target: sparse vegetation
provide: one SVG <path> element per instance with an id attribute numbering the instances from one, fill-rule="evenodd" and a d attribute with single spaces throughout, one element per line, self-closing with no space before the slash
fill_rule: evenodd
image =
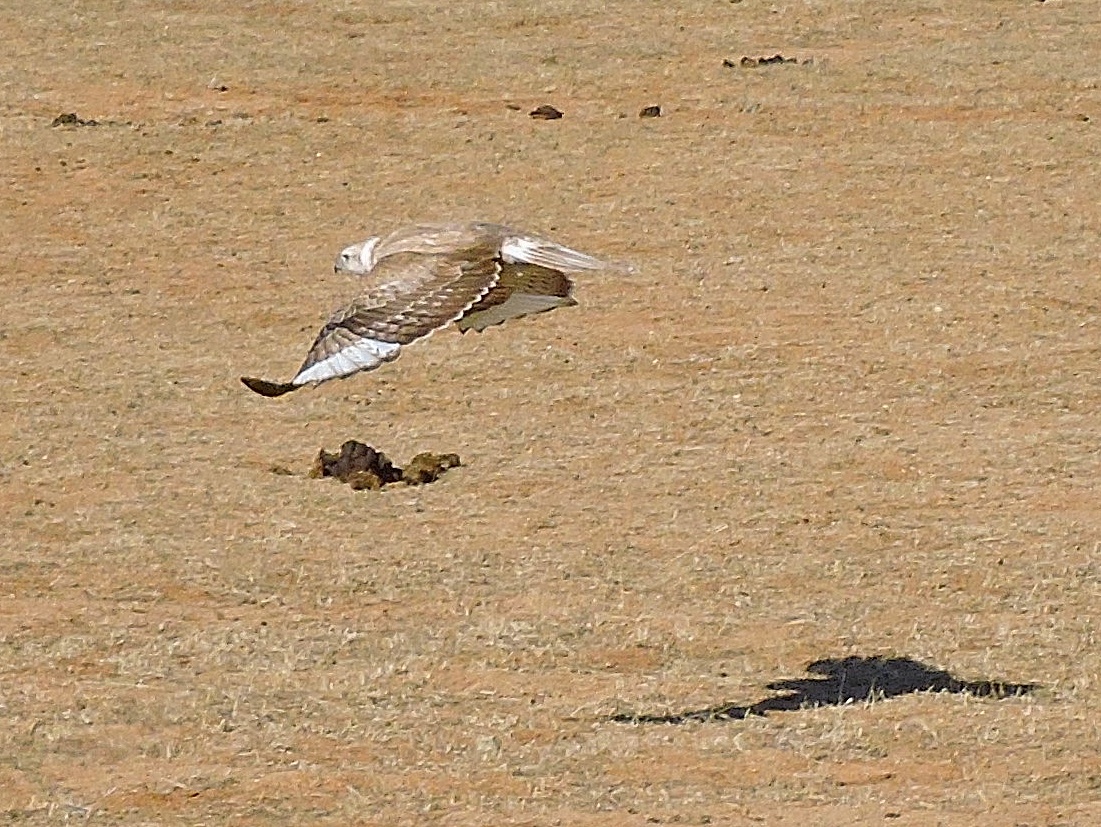
<path id="1" fill-rule="evenodd" d="M 19 824 L 646 825 L 1101 824 L 1098 498 L 1101 386 L 1097 380 L 1099 27 L 1092 4 L 1042 3 L 486 3 L 458 0 L 440 14 L 407 0 L 334 8 L 316 3 L 49 3 L 33 0 L 0 9 L 3 154 L 0 473 L 0 818 Z M 293 361 L 329 310 L 316 297 L 357 291 L 330 263 L 342 245 L 411 221 L 471 217 L 513 222 L 635 265 L 636 273 L 579 279 L 577 312 L 541 316 L 473 338 L 446 331 L 381 372 L 272 403 L 243 389 L 236 377 Z M 304 476 L 317 450 L 356 437 L 402 460 L 427 449 L 459 452 L 464 466 L 432 484 L 367 494 Z M 797 56 L 798 66 L 722 67 L 723 58 Z M 1034 685 L 1024 694 L 966 691 L 987 681 Z M 548 100 L 568 114 L 550 124 L 527 116 Z M 863 666 L 856 690 L 836 664 Z M 660 101 L 660 119 L 635 117 Z"/>

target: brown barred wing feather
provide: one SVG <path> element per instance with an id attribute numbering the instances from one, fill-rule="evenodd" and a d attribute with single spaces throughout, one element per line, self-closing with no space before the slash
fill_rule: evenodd
<path id="1" fill-rule="evenodd" d="M 497 285 L 459 319 L 457 325 L 461 331 L 474 330 L 480 332 L 488 327 L 513 319 L 562 307 L 577 305 L 576 300 L 572 298 L 573 282 L 564 274 L 554 269 L 528 264 L 502 264 L 501 274 Z"/>

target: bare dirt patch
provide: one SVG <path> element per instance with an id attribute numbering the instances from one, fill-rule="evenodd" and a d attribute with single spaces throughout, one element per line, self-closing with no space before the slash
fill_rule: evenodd
<path id="1" fill-rule="evenodd" d="M 1101 235 L 1096 127 L 1101 115 L 1101 23 L 1086 3 L 488 3 L 40 3 L 0 9 L 2 122 L 0 492 L 0 813 L 22 823 L 631 824 L 1101 824 L 1098 617 L 1101 596 L 1097 250 Z M 470 336 L 443 331 L 371 375 L 278 399 L 256 397 L 236 377 L 283 374 L 329 311 L 358 290 L 330 267 L 342 246 L 410 221 L 470 218 L 513 223 L 637 269 L 580 281 L 577 307 Z M 403 458 L 446 445 L 464 465 L 427 486 L 389 486 L 371 496 L 272 468 L 305 469 L 318 448 L 356 438 Z M 723 60 L 775 55 L 799 64 L 724 67 Z M 552 121 L 528 117 L 543 104 L 565 113 Z"/>

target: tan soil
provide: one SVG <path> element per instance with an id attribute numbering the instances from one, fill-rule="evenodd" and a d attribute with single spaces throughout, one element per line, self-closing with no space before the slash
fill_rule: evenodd
<path id="1" fill-rule="evenodd" d="M 455 2 L 27 2 L 0 7 L 2 96 L 0 498 L 0 814 L 16 823 L 361 824 L 1087 825 L 1101 823 L 1100 409 L 1101 21 L 1094 4 L 1073 2 Z M 580 280 L 577 306 L 469 336 L 443 331 L 378 372 L 271 401 L 246 391 L 240 374 L 288 378 L 328 311 L 356 290 L 329 266 L 341 246 L 412 220 L 466 218 L 509 222 L 638 269 Z M 355 438 L 403 460 L 423 450 L 460 454 L 463 463 L 429 486 L 360 491 L 306 474 L 317 452 Z M 989 681 L 1035 685 L 1028 693 L 999 699 Z M 799 62 L 742 67 L 739 60 L 778 54 Z M 544 103 L 565 113 L 550 122 L 528 117 Z M 66 112 L 99 125 L 50 125 Z"/>

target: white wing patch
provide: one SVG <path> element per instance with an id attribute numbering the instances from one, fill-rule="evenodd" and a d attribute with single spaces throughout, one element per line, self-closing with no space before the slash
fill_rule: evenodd
<path id="1" fill-rule="evenodd" d="M 368 338 L 363 338 L 350 345 L 312 365 L 298 374 L 291 382 L 295 385 L 304 385 L 349 375 L 360 371 L 373 369 L 386 362 L 392 361 L 399 356 L 401 344 L 384 342 Z"/>
<path id="2" fill-rule="evenodd" d="M 504 239 L 501 245 L 500 252 L 502 259 L 509 264 L 525 263 L 563 271 L 596 270 L 607 268 L 607 263 L 580 252 L 549 241 L 525 236 L 511 236 Z"/>

